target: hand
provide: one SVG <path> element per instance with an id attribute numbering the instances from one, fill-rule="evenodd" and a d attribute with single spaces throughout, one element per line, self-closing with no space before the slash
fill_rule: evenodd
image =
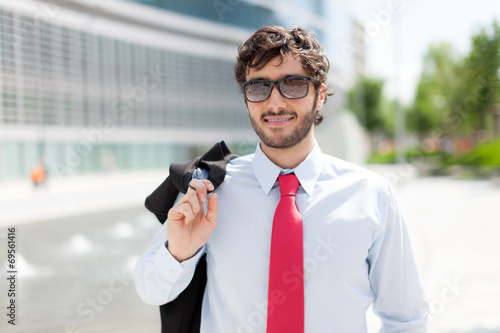
<path id="1" fill-rule="evenodd" d="M 168 250 L 177 261 L 181 262 L 190 258 L 207 242 L 216 226 L 218 206 L 217 194 L 213 194 L 208 197 L 207 210 L 206 216 L 204 209 L 204 203 L 207 199 L 207 195 L 208 191 L 213 191 L 214 187 L 209 180 L 193 179 L 185 196 L 175 205 L 168 211 L 167 228 Z"/>

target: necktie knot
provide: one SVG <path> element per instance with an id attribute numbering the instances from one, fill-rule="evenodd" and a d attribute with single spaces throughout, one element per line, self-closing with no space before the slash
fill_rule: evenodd
<path id="1" fill-rule="evenodd" d="M 283 175 L 278 176 L 278 181 L 280 189 L 281 196 L 295 196 L 296 193 L 299 185 L 299 181 L 294 173 Z"/>

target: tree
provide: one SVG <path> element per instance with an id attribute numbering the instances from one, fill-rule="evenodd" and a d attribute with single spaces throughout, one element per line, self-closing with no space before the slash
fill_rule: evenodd
<path id="1" fill-rule="evenodd" d="M 495 21 L 489 29 L 483 28 L 479 33 L 472 37 L 472 44 L 470 53 L 465 59 L 462 68 L 462 72 L 460 76 L 460 83 L 455 93 L 454 100 L 454 107 L 452 111 L 453 115 L 464 120 L 460 130 L 469 132 L 488 129 L 488 124 L 493 122 L 494 105 L 499 99 L 500 39 L 500 25 Z"/>
<path id="2" fill-rule="evenodd" d="M 355 84 L 348 94 L 348 103 L 349 107 L 355 114 L 362 125 L 371 133 L 378 130 L 383 130 L 382 109 L 382 103 L 383 99 L 382 92 L 384 84 L 383 80 L 361 76 Z"/>
<path id="3" fill-rule="evenodd" d="M 442 44 L 430 46 L 429 50 L 424 59 L 423 70 L 418 84 L 413 107 L 411 107 L 408 116 L 408 127 L 418 133 L 421 138 L 429 135 L 435 130 L 444 126 L 449 119 L 446 119 L 451 112 L 453 99 L 458 75 L 459 61 L 456 57 L 456 52 L 450 44 L 446 43 L 440 43 Z"/>

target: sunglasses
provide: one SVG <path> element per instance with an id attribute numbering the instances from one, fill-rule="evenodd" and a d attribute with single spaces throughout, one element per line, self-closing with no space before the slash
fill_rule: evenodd
<path id="1" fill-rule="evenodd" d="M 243 82 L 240 85 L 246 101 L 254 103 L 262 102 L 268 99 L 272 92 L 273 86 L 277 86 L 278 90 L 282 96 L 288 99 L 300 99 L 306 97 L 309 91 L 309 83 L 312 82 L 317 85 L 319 81 L 311 77 L 301 76 L 291 76 L 275 81 L 271 81 L 260 79 Z"/>

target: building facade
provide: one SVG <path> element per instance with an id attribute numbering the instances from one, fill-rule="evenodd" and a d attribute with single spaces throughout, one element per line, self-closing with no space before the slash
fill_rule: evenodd
<path id="1" fill-rule="evenodd" d="M 57 178 L 79 173 L 167 167 L 170 162 L 187 160 L 223 138 L 238 153 L 243 153 L 257 142 L 249 121 L 242 98 L 234 79 L 233 68 L 237 47 L 257 28 L 265 24 L 313 24 L 320 37 L 325 37 L 322 1 L 292 1 L 286 10 L 278 10 L 277 1 L 194 1 L 166 1 L 162 0 L 120 1 L 57 0 L 49 1 L 25 0 L 0 3 L 0 144 L 0 181 L 28 177 L 31 168 L 41 162 L 46 166 L 49 176 Z"/>

